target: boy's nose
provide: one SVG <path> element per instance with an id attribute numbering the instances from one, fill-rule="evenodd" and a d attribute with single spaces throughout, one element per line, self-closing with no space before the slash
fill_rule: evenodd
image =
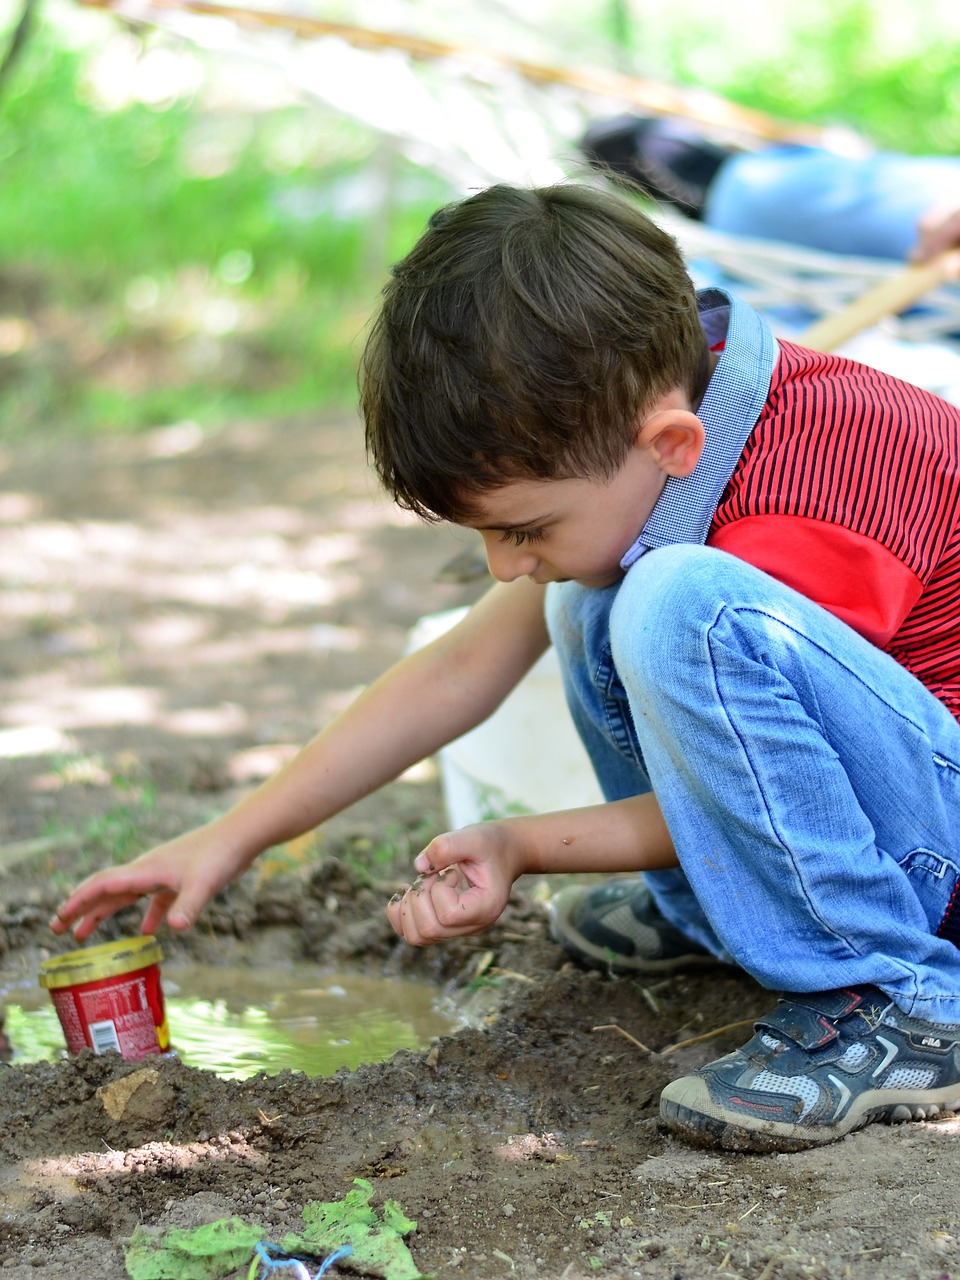
<path id="1" fill-rule="evenodd" d="M 538 558 L 525 548 L 515 546 L 503 541 L 500 535 L 484 535 L 484 542 L 489 570 L 493 577 L 502 582 L 509 582 L 533 574 L 539 562 Z"/>

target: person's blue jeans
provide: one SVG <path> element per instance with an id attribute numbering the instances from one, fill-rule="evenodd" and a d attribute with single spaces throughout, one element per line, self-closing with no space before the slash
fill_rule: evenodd
<path id="1" fill-rule="evenodd" d="M 886 152 L 849 156 L 814 147 L 783 145 L 735 155 L 724 162 L 711 184 L 704 214 L 705 224 L 723 233 L 794 243 L 817 250 L 904 261 L 916 241 L 918 218 L 935 205 L 960 203 L 960 158 L 953 156 L 917 156 Z"/>
<path id="2" fill-rule="evenodd" d="M 608 801 L 653 789 L 675 844 L 681 869 L 645 873 L 662 914 L 718 957 L 735 962 L 770 989 L 803 993 L 871 982 L 888 993 L 906 1013 L 934 1021 L 960 1023 L 960 949 L 938 935 L 960 879 L 960 724 L 910 673 L 831 614 L 743 561 L 711 548 L 678 545 L 647 553 L 616 586 L 596 591 L 568 582 L 548 591 L 548 620 L 572 713 Z"/>

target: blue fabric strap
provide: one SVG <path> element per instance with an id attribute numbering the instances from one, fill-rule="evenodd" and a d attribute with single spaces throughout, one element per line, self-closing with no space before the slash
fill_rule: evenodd
<path id="1" fill-rule="evenodd" d="M 752 307 L 723 289 L 711 288 L 696 294 L 702 323 L 710 346 L 725 345 L 698 412 L 705 431 L 705 447 L 695 470 L 687 477 L 668 477 L 662 492 L 640 535 L 621 560 L 621 567 L 627 569 L 650 549 L 680 543 L 703 544 L 721 497 L 767 399 L 779 348 L 767 323 Z"/>

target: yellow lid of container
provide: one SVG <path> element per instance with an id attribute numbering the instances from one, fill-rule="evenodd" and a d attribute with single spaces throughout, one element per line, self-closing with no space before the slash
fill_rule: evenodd
<path id="1" fill-rule="evenodd" d="M 48 989 L 57 989 L 99 981 L 148 967 L 162 959 L 162 950 L 154 935 L 144 935 L 134 939 L 123 939 L 69 952 L 52 958 L 40 965 L 39 984 Z"/>

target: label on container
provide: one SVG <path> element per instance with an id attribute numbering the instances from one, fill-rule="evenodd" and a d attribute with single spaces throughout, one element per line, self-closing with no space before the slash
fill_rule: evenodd
<path id="1" fill-rule="evenodd" d="M 49 991 L 66 1037 L 68 1051 L 75 1054 L 88 1047 L 99 1055 L 113 1049 L 129 1061 L 164 1052 L 170 1047 L 158 966 L 154 964 L 136 971 L 90 983 Z"/>

